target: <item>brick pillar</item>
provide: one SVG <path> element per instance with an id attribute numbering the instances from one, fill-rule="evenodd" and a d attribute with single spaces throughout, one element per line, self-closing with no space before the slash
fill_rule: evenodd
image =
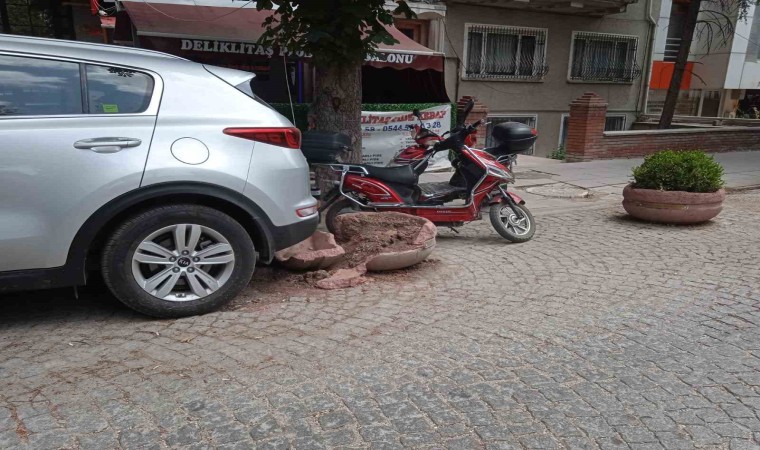
<path id="1" fill-rule="evenodd" d="M 478 101 L 477 97 L 467 96 L 463 96 L 457 103 L 457 113 L 459 118 L 463 112 L 466 105 L 471 98 L 476 103 L 467 118 L 466 123 L 471 124 L 481 119 L 486 119 L 489 111 L 488 107 Z M 480 147 L 484 147 L 486 142 L 486 137 L 487 127 L 484 125 L 479 128 L 477 135 L 477 139 L 476 146 Z"/>
<path id="2" fill-rule="evenodd" d="M 594 93 L 587 92 L 570 104 L 570 112 L 566 145 L 566 158 L 568 162 L 589 160 L 600 157 L 599 152 L 603 150 L 600 146 L 604 131 L 607 108 L 608 104 L 599 96 Z"/>

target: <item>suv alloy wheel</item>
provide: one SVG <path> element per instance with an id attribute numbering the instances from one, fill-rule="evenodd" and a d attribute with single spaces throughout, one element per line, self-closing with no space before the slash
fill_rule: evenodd
<path id="1" fill-rule="evenodd" d="M 154 208 L 141 213 L 124 222 L 112 235 L 103 251 L 102 270 L 105 281 L 120 301 L 133 309 L 152 316 L 164 318 L 201 314 L 211 311 L 228 302 L 248 284 L 254 271 L 256 256 L 254 246 L 246 230 L 235 220 L 222 212 L 203 206 L 184 204 Z"/>

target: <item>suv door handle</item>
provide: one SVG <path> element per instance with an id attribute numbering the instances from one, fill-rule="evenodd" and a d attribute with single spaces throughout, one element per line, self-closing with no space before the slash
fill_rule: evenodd
<path id="1" fill-rule="evenodd" d="M 140 145 L 141 141 L 140 139 L 121 137 L 99 137 L 101 138 L 96 138 L 80 140 L 73 144 L 74 148 L 85 150 L 90 150 L 99 153 L 115 153 L 127 148 L 136 147 Z"/>

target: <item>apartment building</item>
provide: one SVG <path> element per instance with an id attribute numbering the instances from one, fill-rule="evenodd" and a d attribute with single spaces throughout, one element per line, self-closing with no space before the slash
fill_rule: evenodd
<path id="1" fill-rule="evenodd" d="M 450 98 L 457 99 L 467 95 L 476 97 L 489 108 L 489 119 L 492 125 L 504 121 L 520 121 L 536 127 L 540 134 L 533 154 L 545 156 L 564 144 L 567 131 L 569 104 L 585 92 L 592 91 L 609 101 L 607 130 L 627 130 L 644 108 L 655 22 L 650 13 L 660 11 L 659 0 L 589 0 L 567 1 L 543 0 L 450 0 L 445 2 L 447 7 L 445 24 L 446 84 Z"/>

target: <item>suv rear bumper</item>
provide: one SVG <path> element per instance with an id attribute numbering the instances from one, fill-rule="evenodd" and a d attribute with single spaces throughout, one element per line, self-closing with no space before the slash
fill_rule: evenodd
<path id="1" fill-rule="evenodd" d="M 276 252 L 296 244 L 305 240 L 315 232 L 320 222 L 320 216 L 317 214 L 312 217 L 292 224 L 278 227 L 274 225 L 271 229 L 272 236 L 274 243 L 274 248 Z"/>

